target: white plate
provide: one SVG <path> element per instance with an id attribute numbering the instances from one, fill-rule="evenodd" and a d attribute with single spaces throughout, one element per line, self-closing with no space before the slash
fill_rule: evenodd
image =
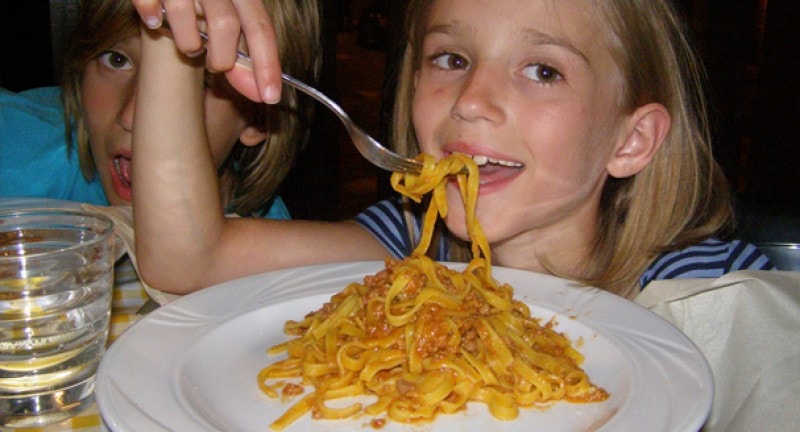
<path id="1" fill-rule="evenodd" d="M 104 355 L 98 374 L 96 394 L 102 417 L 113 431 L 205 430 L 212 431 L 265 431 L 291 404 L 265 397 L 257 386 L 256 374 L 275 359 L 266 355 L 267 348 L 288 338 L 281 332 L 286 319 L 298 320 L 317 308 L 348 284 L 385 267 L 383 261 L 306 267 L 268 273 L 225 283 L 180 299 L 149 314 L 122 334 Z M 470 404 L 465 412 L 438 416 L 434 423 L 412 426 L 388 422 L 381 431 L 459 430 L 464 431 L 522 431 L 531 429 L 553 431 L 599 430 L 644 431 L 698 431 L 709 413 L 713 390 L 711 370 L 697 347 L 672 325 L 646 309 L 604 291 L 573 286 L 565 280 L 530 272 L 494 267 L 494 277 L 515 287 L 515 297 L 530 305 L 532 314 L 545 319 L 556 317 L 559 329 L 574 341 L 580 340 L 579 350 L 587 357 L 583 366 L 594 383 L 606 389 L 611 395 L 607 402 L 587 404 L 559 403 L 547 409 L 522 409 L 516 421 L 495 421 L 482 404 Z M 371 430 L 368 417 L 338 421 L 311 420 L 307 415 L 290 426 L 289 431 L 320 431 Z"/>

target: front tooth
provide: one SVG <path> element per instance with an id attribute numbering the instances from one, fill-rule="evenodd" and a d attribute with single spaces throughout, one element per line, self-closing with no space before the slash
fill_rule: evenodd
<path id="1" fill-rule="evenodd" d="M 472 157 L 474 161 L 478 166 L 482 166 L 488 164 L 490 160 L 491 159 L 487 157 L 482 155 L 475 155 Z"/>
<path id="2" fill-rule="evenodd" d="M 492 164 L 497 165 L 508 167 L 517 167 L 521 165 L 520 163 L 504 160 L 495 159 L 491 158 L 488 158 L 488 162 Z"/>

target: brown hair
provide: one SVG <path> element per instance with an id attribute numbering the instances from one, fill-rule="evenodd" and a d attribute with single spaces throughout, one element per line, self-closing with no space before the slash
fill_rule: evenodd
<path id="1" fill-rule="evenodd" d="M 649 165 L 635 176 L 623 179 L 609 178 L 602 193 L 598 229 L 591 254 L 582 275 L 560 275 L 628 297 L 638 288 L 638 279 L 657 256 L 667 251 L 680 249 L 730 228 L 732 223 L 732 209 L 729 185 L 711 153 L 710 137 L 702 85 L 703 71 L 688 42 L 683 23 L 668 0 L 600 0 L 587 3 L 598 10 L 598 19 L 607 30 L 607 43 L 623 77 L 620 106 L 629 112 L 648 103 L 661 103 L 670 113 L 672 124 L 666 139 Z M 394 120 L 394 141 L 398 152 L 414 155 L 419 151 L 411 120 L 411 107 L 414 94 L 414 75 L 420 66 L 420 50 L 428 11 L 434 0 L 411 0 L 408 8 L 407 43 L 399 78 Z M 463 242 L 454 240 L 450 260 L 464 259 Z"/>
<path id="2" fill-rule="evenodd" d="M 268 136 L 264 143 L 250 147 L 239 144 L 235 145 L 219 173 L 231 177 L 231 199 L 228 210 L 244 215 L 259 211 L 273 196 L 308 137 L 308 125 L 313 112 L 313 102 L 307 98 L 299 98 L 293 89 L 284 86 L 282 101 L 276 105 L 265 105 L 264 110 L 256 109 L 257 117 L 252 121 L 268 130 Z M 65 56 L 61 78 L 68 145 L 76 145 L 83 175 L 88 181 L 94 177 L 96 170 L 89 143 L 89 135 L 82 108 L 81 91 L 86 65 L 105 50 L 119 41 L 139 33 L 140 18 L 129 1 L 109 0 L 82 0 L 80 17 Z M 312 84 L 316 81 L 321 66 L 320 21 L 319 8 L 316 0 L 264 0 L 274 24 L 282 67 L 285 72 Z"/>

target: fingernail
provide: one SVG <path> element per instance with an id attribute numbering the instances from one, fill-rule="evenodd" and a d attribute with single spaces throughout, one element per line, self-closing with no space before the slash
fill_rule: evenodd
<path id="1" fill-rule="evenodd" d="M 201 48 L 195 51 L 186 53 L 186 56 L 190 58 L 196 58 L 201 56 L 205 51 L 205 49 L 203 48 Z"/>
<path id="2" fill-rule="evenodd" d="M 147 17 L 145 20 L 145 25 L 150 29 L 156 29 L 160 27 L 161 25 L 161 17 L 159 16 L 150 16 L 152 17 Z"/>
<path id="3" fill-rule="evenodd" d="M 268 86 L 264 91 L 263 98 L 266 103 L 271 104 L 275 104 L 279 102 L 280 98 L 279 88 L 275 86 Z"/>

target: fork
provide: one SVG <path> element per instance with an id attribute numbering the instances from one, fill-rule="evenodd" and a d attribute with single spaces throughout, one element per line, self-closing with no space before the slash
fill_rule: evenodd
<path id="1" fill-rule="evenodd" d="M 283 72 L 282 77 L 283 82 L 310 96 L 334 112 L 343 124 L 356 148 L 368 161 L 382 169 L 390 171 L 413 172 L 420 172 L 423 166 L 420 161 L 404 157 L 386 148 L 354 122 L 340 106 L 320 91 Z"/>
<path id="2" fill-rule="evenodd" d="M 404 157 L 388 149 L 365 131 L 335 102 L 319 90 L 283 72 L 282 81 L 286 84 L 306 94 L 328 108 L 337 116 L 344 126 L 352 142 L 363 157 L 378 167 L 389 171 L 412 172 L 421 172 L 422 165 L 420 161 Z M 237 63 L 252 70 L 253 66 L 249 55 L 237 49 Z M 199 30 L 199 34 L 205 45 L 208 41 L 208 36 L 205 31 Z M 164 28 L 169 31 L 169 27 L 166 17 L 166 11 L 162 8 Z"/>

